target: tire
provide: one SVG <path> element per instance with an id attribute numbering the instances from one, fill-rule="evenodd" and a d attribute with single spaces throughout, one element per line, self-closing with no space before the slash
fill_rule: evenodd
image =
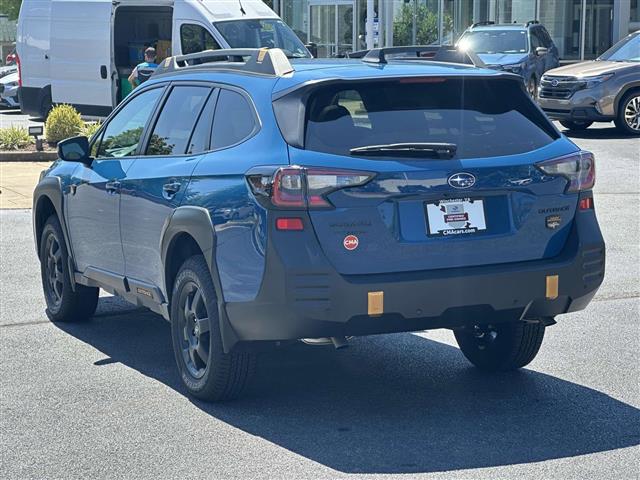
<path id="1" fill-rule="evenodd" d="M 590 127 L 593 123 L 592 121 L 560 121 L 560 124 L 567 129 L 576 131 L 585 130 Z"/>
<path id="2" fill-rule="evenodd" d="M 237 398 L 242 392 L 248 383 L 255 367 L 255 357 L 253 353 L 244 351 L 234 351 L 224 354 L 219 322 L 217 296 L 206 261 L 202 255 L 191 256 L 184 262 L 177 275 L 172 292 L 170 312 L 173 348 L 181 379 L 190 393 L 197 398 L 209 401 L 222 401 Z"/>
<path id="3" fill-rule="evenodd" d="M 634 91 L 626 94 L 622 99 L 619 105 L 618 114 L 614 122 L 619 130 L 628 135 L 639 136 L 640 134 L 640 91 Z"/>
<path id="4" fill-rule="evenodd" d="M 41 276 L 44 294 L 47 307 L 46 313 L 51 322 L 81 322 L 86 321 L 94 315 L 98 303 L 99 289 L 76 284 L 74 291 L 71 285 L 68 266 L 68 255 L 64 238 L 59 220 L 53 215 L 46 220 L 41 234 L 40 249 Z"/>
<path id="5" fill-rule="evenodd" d="M 456 339 L 462 352 L 469 361 L 479 369 L 487 371 L 506 371 L 518 369 L 530 363 L 538 353 L 544 336 L 545 326 L 541 323 L 528 323 L 519 321 L 489 325 L 481 325 L 454 331 Z"/>
<path id="6" fill-rule="evenodd" d="M 46 94 L 43 98 L 41 102 L 40 109 L 40 113 L 41 117 L 45 122 L 53 107 L 52 100 L 50 94 Z"/>

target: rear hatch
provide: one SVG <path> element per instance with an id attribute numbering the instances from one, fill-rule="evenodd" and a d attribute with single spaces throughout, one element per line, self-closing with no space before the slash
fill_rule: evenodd
<path id="1" fill-rule="evenodd" d="M 290 164 L 307 168 L 318 167 L 326 172 L 338 171 L 336 188 L 324 193 L 329 205 L 308 208 L 311 222 L 323 251 L 338 272 L 345 274 L 368 274 L 452 268 L 537 260 L 556 256 L 565 244 L 577 205 L 578 194 L 565 192 L 568 183 L 566 177 L 548 175 L 535 166 L 538 162 L 563 156 L 578 151 L 574 144 L 561 137 L 523 90 L 521 81 L 510 78 L 428 77 L 340 82 L 317 86 L 299 97 L 304 104 L 305 127 L 303 144 L 297 143 L 292 132 L 284 133 L 290 144 Z M 368 181 L 342 189 L 340 173 L 345 170 L 368 176 Z M 290 97 L 274 104 L 279 121 L 294 102 Z M 313 189 L 311 174 L 308 189 Z"/>

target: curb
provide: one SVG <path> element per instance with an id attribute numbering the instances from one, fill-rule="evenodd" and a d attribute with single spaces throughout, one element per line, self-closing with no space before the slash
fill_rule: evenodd
<path id="1" fill-rule="evenodd" d="M 40 152 L 36 151 L 32 152 L 14 151 L 0 151 L 0 162 L 54 162 L 58 157 L 56 151 L 50 152 Z"/>

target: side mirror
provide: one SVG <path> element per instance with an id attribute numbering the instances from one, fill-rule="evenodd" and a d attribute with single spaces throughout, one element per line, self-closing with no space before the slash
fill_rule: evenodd
<path id="1" fill-rule="evenodd" d="M 90 154 L 89 141 L 86 136 L 78 136 L 76 137 L 68 138 L 58 143 L 58 154 L 59 158 L 65 161 L 79 162 L 89 166 L 91 162 Z"/>
<path id="2" fill-rule="evenodd" d="M 317 58 L 318 53 L 317 44 L 312 42 L 313 43 L 306 44 L 305 46 L 309 51 L 314 58 Z"/>
<path id="3" fill-rule="evenodd" d="M 548 49 L 545 47 L 537 47 L 535 51 L 535 53 L 537 56 L 541 56 L 546 54 L 548 53 Z"/>

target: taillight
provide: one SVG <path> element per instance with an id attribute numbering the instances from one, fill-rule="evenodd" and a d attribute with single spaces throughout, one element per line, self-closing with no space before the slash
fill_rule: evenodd
<path id="1" fill-rule="evenodd" d="M 18 73 L 18 86 L 21 87 L 22 87 L 22 82 L 21 65 L 20 58 L 18 54 L 16 52 L 15 57 L 15 59 L 17 67 Z"/>
<path id="2" fill-rule="evenodd" d="M 248 180 L 254 194 L 259 197 L 269 197 L 271 204 L 276 207 L 287 209 L 303 209 L 334 208 L 326 197 L 330 193 L 343 188 L 358 186 L 368 182 L 374 175 L 368 172 L 338 169 L 330 169 L 318 167 L 306 167 L 292 166 L 278 169 L 274 174 L 268 175 L 261 173 L 247 175 Z"/>
<path id="3" fill-rule="evenodd" d="M 564 176 L 569 182 L 566 192 L 575 192 L 592 189 L 595 182 L 595 160 L 592 152 L 582 151 L 576 153 L 550 160 L 538 163 L 537 167 L 541 169 L 545 174 L 556 176 Z"/>

